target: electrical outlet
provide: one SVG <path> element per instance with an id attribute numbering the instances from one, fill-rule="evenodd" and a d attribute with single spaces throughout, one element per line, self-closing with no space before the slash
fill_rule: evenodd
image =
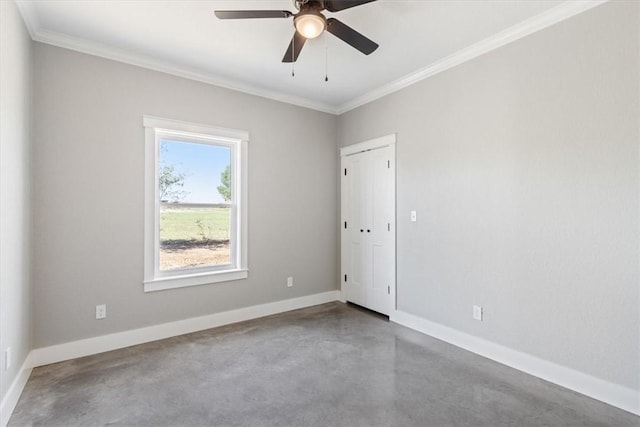
<path id="1" fill-rule="evenodd" d="M 96 305 L 96 319 L 102 319 L 106 318 L 106 304 L 101 304 L 103 305 Z"/>
<path id="2" fill-rule="evenodd" d="M 9 346 L 5 351 L 5 371 L 8 371 L 11 366 L 11 349 Z"/>
<path id="3" fill-rule="evenodd" d="M 482 321 L 483 319 L 483 310 L 481 306 L 474 305 L 473 308 L 473 318 L 476 320 Z"/>
<path id="4" fill-rule="evenodd" d="M 293 287 L 293 279 L 291 276 L 287 278 L 287 287 Z"/>

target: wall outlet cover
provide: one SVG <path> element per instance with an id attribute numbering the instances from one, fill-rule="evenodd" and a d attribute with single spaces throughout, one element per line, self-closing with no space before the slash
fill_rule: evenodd
<path id="1" fill-rule="evenodd" d="M 103 305 L 96 305 L 96 319 L 102 319 L 106 318 L 106 304 L 101 304 Z"/>
<path id="2" fill-rule="evenodd" d="M 481 306 L 474 305 L 473 308 L 473 318 L 476 320 L 482 321 L 483 317 L 483 310 Z"/>
<path id="3" fill-rule="evenodd" d="M 5 351 L 5 371 L 8 371 L 11 366 L 11 347 L 7 347 Z"/>

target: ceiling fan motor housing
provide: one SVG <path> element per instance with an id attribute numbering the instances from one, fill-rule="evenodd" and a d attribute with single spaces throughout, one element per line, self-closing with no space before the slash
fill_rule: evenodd
<path id="1" fill-rule="evenodd" d="M 301 12 L 306 9 L 314 9 L 318 11 L 325 9 L 324 1 L 318 0 L 293 0 L 294 7 Z"/>

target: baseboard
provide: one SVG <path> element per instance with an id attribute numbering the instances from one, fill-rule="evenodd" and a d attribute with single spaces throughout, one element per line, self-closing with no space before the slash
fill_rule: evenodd
<path id="1" fill-rule="evenodd" d="M 32 350 L 30 354 L 31 367 L 36 367 L 131 346 L 234 323 L 335 301 L 337 301 L 337 290 L 322 293 L 264 304 L 193 318 L 91 338 L 71 342 Z"/>
<path id="2" fill-rule="evenodd" d="M 337 300 L 343 303 L 346 303 L 346 297 L 345 293 L 341 290 L 338 290 L 337 293 Z"/>
<path id="3" fill-rule="evenodd" d="M 0 427 L 6 427 L 24 388 L 32 371 L 30 364 L 29 355 L 24 362 L 18 374 L 12 383 L 7 392 L 0 405 Z"/>
<path id="4" fill-rule="evenodd" d="M 402 311 L 395 311 L 390 317 L 391 321 L 415 330 L 508 366 L 577 392 L 640 416 L 640 392 L 586 374 L 486 340 Z"/>

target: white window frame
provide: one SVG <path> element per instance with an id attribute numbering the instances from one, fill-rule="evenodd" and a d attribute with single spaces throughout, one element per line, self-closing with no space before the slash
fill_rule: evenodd
<path id="1" fill-rule="evenodd" d="M 144 250 L 144 292 L 148 292 L 243 279 L 248 278 L 247 239 L 247 202 L 248 188 L 247 155 L 249 136 L 248 132 L 149 116 L 144 115 L 142 120 L 145 131 L 145 175 Z M 173 136 L 178 140 L 209 142 L 213 145 L 222 145 L 230 147 L 232 151 L 231 226 L 236 233 L 232 233 L 230 243 L 232 256 L 236 255 L 229 265 L 188 268 L 162 272 L 159 268 L 159 224 L 160 218 L 159 181 L 159 142 L 168 136 Z"/>

